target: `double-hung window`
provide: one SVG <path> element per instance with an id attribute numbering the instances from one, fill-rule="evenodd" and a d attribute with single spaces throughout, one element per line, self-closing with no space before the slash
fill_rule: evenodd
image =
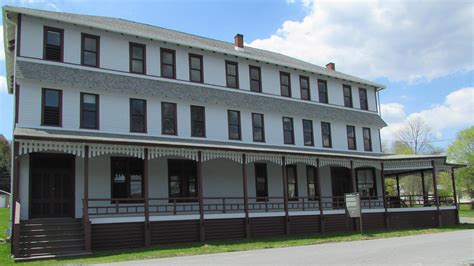
<path id="1" fill-rule="evenodd" d="M 257 66 L 251 66 L 253 65 L 249 66 L 250 84 L 250 90 L 256 92 L 262 92 L 261 72 L 261 68 Z"/>
<path id="2" fill-rule="evenodd" d="M 288 196 L 288 200 L 297 200 L 298 196 L 298 189 L 297 176 L 297 172 L 296 165 L 292 164 L 294 165 L 288 165 L 286 166 L 287 180 Z"/>
<path id="3" fill-rule="evenodd" d="M 287 97 L 291 97 L 291 80 L 290 73 L 284 72 L 280 72 L 280 85 L 281 95 Z"/>
<path id="4" fill-rule="evenodd" d="M 331 131 L 331 127 L 330 123 L 325 122 L 321 122 L 322 140 L 322 146 L 328 148 L 332 147 Z"/>
<path id="5" fill-rule="evenodd" d="M 265 138 L 264 121 L 264 114 L 252 113 L 252 119 L 253 137 L 253 141 L 256 142 L 265 142 Z"/>
<path id="6" fill-rule="evenodd" d="M 355 127 L 353 126 L 347 125 L 346 127 L 347 135 L 348 149 L 351 150 L 355 150 L 357 149 L 356 144 L 356 138 Z"/>
<path id="7" fill-rule="evenodd" d="M 241 125 L 240 112 L 238 111 L 232 110 L 228 110 L 228 131 L 229 139 L 232 140 L 241 140 Z"/>
<path id="8" fill-rule="evenodd" d="M 130 64 L 130 71 L 131 73 L 144 74 L 146 73 L 146 46 L 142 44 L 135 43 L 131 43 L 129 44 Z"/>
<path id="9" fill-rule="evenodd" d="M 254 164 L 255 172 L 256 192 L 257 201 L 265 201 L 268 196 L 268 188 L 267 169 L 267 165 L 264 163 L 256 163 Z"/>
<path id="10" fill-rule="evenodd" d="M 294 135 L 293 118 L 285 117 L 283 117 L 283 130 L 284 144 L 294 144 Z"/>
<path id="11" fill-rule="evenodd" d="M 226 75 L 226 86 L 230 88 L 234 88 L 238 89 L 239 87 L 238 67 L 238 63 L 236 62 L 229 61 L 225 61 Z"/>
<path id="12" fill-rule="evenodd" d="M 368 103 L 367 94 L 367 90 L 362 88 L 359 88 L 359 94 L 360 104 L 360 108 L 363 110 L 368 110 Z"/>
<path id="13" fill-rule="evenodd" d="M 146 104 L 146 100 L 138 99 L 130 99 L 130 130 L 131 132 L 142 133 L 146 133 L 147 129 L 147 119 Z"/>
<path id="14" fill-rule="evenodd" d="M 206 136 L 205 115 L 205 107 L 199 106 L 191 106 L 191 136 L 194 137 L 204 137 Z"/>
<path id="15" fill-rule="evenodd" d="M 314 146 L 313 127 L 313 125 L 312 120 L 309 120 L 303 119 L 303 129 L 304 145 L 307 146 Z"/>
<path id="16" fill-rule="evenodd" d="M 364 126 L 363 130 L 363 134 L 364 148 L 365 151 L 372 151 L 372 145 L 371 132 L 370 128 L 365 128 Z"/>
<path id="17" fill-rule="evenodd" d="M 162 134 L 165 135 L 177 135 L 177 107 L 175 103 L 164 102 L 163 101 L 161 105 L 162 123 Z"/>
<path id="18" fill-rule="evenodd" d="M 344 106 L 347 107 L 353 107 L 352 96 L 352 91 L 351 87 L 347 85 L 343 85 L 343 90 L 344 102 Z"/>
<path id="19" fill-rule="evenodd" d="M 356 173 L 357 185 L 358 191 L 362 197 L 372 197 L 377 196 L 377 192 L 375 178 L 375 173 L 373 168 L 365 168 L 361 169 L 356 169 Z"/>
<path id="20" fill-rule="evenodd" d="M 143 184 L 144 166 L 144 161 L 141 159 L 129 157 L 111 157 L 111 164 L 112 198 L 117 199 L 122 199 L 116 201 L 132 202 L 142 201 L 144 188 Z M 137 199 L 133 201 L 133 199 Z"/>
<path id="21" fill-rule="evenodd" d="M 81 128 L 90 129 L 99 129 L 99 95 L 86 93 L 81 93 L 81 112 L 80 117 L 81 121 L 80 126 Z"/>
<path id="22" fill-rule="evenodd" d="M 60 90 L 42 88 L 42 126 L 53 126 L 62 127 L 62 91 Z"/>
<path id="23" fill-rule="evenodd" d="M 201 55 L 193 54 L 189 54 L 189 77 L 190 81 L 195 82 L 202 83 L 204 82 L 203 67 L 203 56 Z"/>
<path id="24" fill-rule="evenodd" d="M 198 196 L 197 173 L 197 165 L 196 161 L 190 160 L 168 159 L 168 188 L 170 201 L 189 202 L 196 201 Z"/>
<path id="25" fill-rule="evenodd" d="M 300 89 L 301 99 L 306 100 L 311 100 L 310 89 L 310 84 L 309 77 L 305 76 L 300 76 Z"/>
<path id="26" fill-rule="evenodd" d="M 309 165 L 307 165 L 306 168 L 307 179 L 308 191 L 308 196 L 309 200 L 316 200 L 319 195 L 318 194 L 318 187 L 317 172 L 317 168 L 313 166 Z"/>
<path id="27" fill-rule="evenodd" d="M 328 103 L 328 98 L 327 85 L 327 81 L 323 80 L 318 80 L 318 88 L 319 102 L 322 103 Z"/>
<path id="28" fill-rule="evenodd" d="M 48 27 L 44 26 L 44 44 L 43 58 L 47 60 L 58 61 L 63 62 L 64 36 L 64 30 L 56 28 Z"/>
<path id="29" fill-rule="evenodd" d="M 176 65 L 175 50 L 174 50 L 162 48 L 160 50 L 161 57 L 160 55 L 161 61 L 161 77 L 169 78 L 174 79 L 176 78 Z"/>
<path id="30" fill-rule="evenodd" d="M 100 41 L 100 37 L 98 36 L 82 33 L 82 38 L 81 47 L 82 45 L 81 54 L 81 64 L 86 66 L 99 67 L 99 61 Z"/>

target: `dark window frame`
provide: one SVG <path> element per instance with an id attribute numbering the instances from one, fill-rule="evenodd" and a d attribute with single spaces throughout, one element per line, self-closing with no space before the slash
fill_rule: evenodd
<path id="1" fill-rule="evenodd" d="M 92 67 L 100 68 L 100 36 L 90 34 L 86 33 L 81 33 L 81 65 L 85 66 Z M 92 51 L 85 50 L 85 38 L 94 39 L 96 40 L 96 65 L 93 65 L 85 64 L 84 57 L 84 53 L 86 52 L 90 52 Z"/>
<path id="2" fill-rule="evenodd" d="M 344 84 L 343 87 L 343 93 L 344 107 L 353 108 L 353 102 L 352 91 L 352 87 L 349 85 Z M 346 89 L 348 89 L 349 93 L 349 95 L 346 95 Z M 347 104 L 346 100 L 350 101 Z"/>
<path id="3" fill-rule="evenodd" d="M 131 73 L 138 74 L 142 74 L 146 75 L 147 71 L 146 70 L 146 45 L 144 44 L 129 42 L 129 72 Z M 143 49 L 143 59 L 136 59 L 132 57 L 132 51 L 133 47 L 139 47 Z M 142 66 L 143 70 L 144 71 L 140 72 L 133 71 L 132 65 L 132 61 L 134 60 L 138 60 L 142 61 Z"/>
<path id="4" fill-rule="evenodd" d="M 204 71 L 203 60 L 203 56 L 198 54 L 190 53 L 188 54 L 189 64 L 189 81 L 192 82 L 200 83 L 204 83 Z M 200 69 L 196 69 L 192 67 L 192 58 L 198 58 L 200 61 Z M 192 70 L 199 71 L 200 73 L 200 81 L 193 80 L 192 77 Z"/>
<path id="5" fill-rule="evenodd" d="M 368 104 L 367 89 L 361 88 L 359 88 L 359 95 L 360 105 L 360 109 L 365 110 L 369 110 Z"/>
<path id="6" fill-rule="evenodd" d="M 190 111 L 191 129 L 191 137 L 207 138 L 206 137 L 206 122 L 205 107 L 203 106 L 190 105 Z M 201 109 L 202 111 L 202 117 L 203 119 L 202 124 L 203 130 L 202 128 L 203 135 L 201 136 L 195 135 L 194 132 L 193 127 L 194 129 L 194 121 L 196 121 L 197 120 L 193 120 L 193 108 Z M 198 121 L 196 122 L 200 122 L 202 121 Z"/>
<path id="7" fill-rule="evenodd" d="M 229 110 L 227 111 L 228 129 L 228 139 L 231 140 L 242 140 L 241 123 L 241 115 L 240 111 L 234 110 Z M 230 120 L 230 113 L 232 112 L 236 112 L 238 116 L 238 124 L 236 125 L 231 125 Z M 238 128 L 238 134 L 239 134 L 238 138 L 231 138 L 231 126 L 237 126 Z"/>
<path id="8" fill-rule="evenodd" d="M 130 127 L 130 132 L 133 133 L 147 133 L 147 101 L 144 99 L 132 98 L 131 97 L 129 101 L 129 105 Z M 139 116 L 137 115 L 133 115 L 132 112 L 132 101 L 141 101 L 144 103 L 144 107 L 143 122 L 144 123 L 143 127 L 143 131 L 136 130 L 132 128 L 133 122 L 132 124 L 133 116 Z"/>
<path id="9" fill-rule="evenodd" d="M 303 142 L 304 146 L 314 146 L 314 132 L 313 121 L 308 119 L 302 119 L 303 133 Z M 311 144 L 306 144 L 306 133 L 310 133 L 311 135 Z M 305 122 L 309 122 L 311 126 L 311 130 L 310 132 L 306 131 L 305 130 Z"/>
<path id="10" fill-rule="evenodd" d="M 44 26 L 43 29 L 43 59 L 45 60 L 59 62 L 63 62 L 64 60 L 64 29 L 47 26 Z M 47 35 L 48 31 L 59 32 L 60 34 L 60 60 L 48 59 L 46 58 L 47 52 L 46 54 L 47 46 Z"/>
<path id="11" fill-rule="evenodd" d="M 282 121 L 283 135 L 284 144 L 293 145 L 295 145 L 294 125 L 294 121 L 293 118 L 289 117 L 282 117 Z M 285 119 L 289 119 L 291 122 L 291 130 L 286 130 L 285 127 Z M 290 132 L 291 134 L 291 143 L 287 143 L 285 139 L 285 132 Z"/>
<path id="12" fill-rule="evenodd" d="M 260 113 L 252 113 L 251 117 L 252 119 L 252 131 L 253 141 L 256 142 L 260 142 L 264 143 L 265 141 L 265 127 L 264 118 L 264 114 Z M 254 123 L 254 116 L 259 116 L 261 119 L 262 126 L 260 127 L 256 127 Z M 256 128 L 261 130 L 262 139 L 261 140 L 257 140 L 255 137 L 255 135 L 254 131 Z"/>
<path id="13" fill-rule="evenodd" d="M 377 182 L 377 178 L 375 170 L 375 168 L 369 167 L 360 167 L 362 168 L 357 168 L 355 169 L 356 185 L 357 192 L 359 192 L 359 172 L 361 171 L 365 171 L 369 170 L 372 172 L 373 184 L 373 195 L 361 195 L 361 199 L 367 199 L 371 198 L 376 199 L 378 195 Z M 364 184 L 368 184 L 366 183 L 361 183 Z"/>
<path id="14" fill-rule="evenodd" d="M 321 122 L 321 129 L 322 143 L 322 147 L 327 148 L 332 148 L 332 139 L 331 124 L 328 122 Z M 324 142 L 324 136 L 328 136 L 329 141 L 329 145 L 325 145 Z M 324 131 L 324 125 L 327 125 L 328 127 L 329 134 L 325 134 Z"/>
<path id="15" fill-rule="evenodd" d="M 254 163 L 255 184 L 255 191 L 256 201 L 266 201 L 268 198 L 268 173 L 267 164 L 265 163 Z M 264 167 L 265 171 L 264 180 L 265 178 L 265 190 L 263 191 L 264 195 L 265 196 L 259 196 L 258 184 L 257 171 L 259 167 Z"/>
<path id="16" fill-rule="evenodd" d="M 249 65 L 249 77 L 250 87 L 250 91 L 257 92 L 261 93 L 262 91 L 262 82 L 261 67 L 252 65 Z M 252 74 L 251 76 L 252 70 L 253 69 L 258 71 L 258 80 L 252 79 Z M 259 86 L 258 90 L 256 90 L 252 89 L 252 81 L 257 81 L 259 85 Z"/>
<path id="17" fill-rule="evenodd" d="M 119 203 L 142 203 L 144 200 L 144 194 L 145 190 L 144 185 L 144 161 L 145 160 L 133 157 L 129 157 L 113 156 L 110 162 L 111 188 L 111 192 L 110 194 L 112 198 L 117 198 L 114 195 L 114 180 L 113 173 L 115 172 L 113 168 L 114 163 L 112 162 L 115 160 L 127 161 L 126 169 L 127 168 L 125 179 L 126 188 L 126 192 L 127 196 L 121 200 L 112 200 L 111 202 L 112 204 Z M 130 188 L 130 165 L 132 161 L 138 161 L 138 159 L 142 161 L 141 169 L 142 173 L 141 186 L 141 198 L 135 198 L 131 197 Z"/>
<path id="18" fill-rule="evenodd" d="M 193 160 L 179 159 L 167 159 L 167 165 L 168 171 L 167 169 L 168 183 L 168 192 L 169 202 L 197 202 L 199 195 L 199 187 L 197 175 L 197 162 Z M 172 193 L 171 184 L 171 175 L 170 170 L 171 168 L 170 164 L 179 164 L 180 172 L 178 176 L 180 185 L 180 194 L 182 194 L 178 196 L 170 194 Z M 194 178 L 194 191 L 195 196 L 192 196 L 189 187 L 190 182 L 191 184 L 191 179 L 187 175 L 188 179 L 183 179 L 183 174 L 185 174 L 187 170 L 196 170 Z M 183 167 L 184 164 L 192 164 L 192 167 Z"/>
<path id="19" fill-rule="evenodd" d="M 286 165 L 285 170 L 286 170 L 287 184 L 288 197 L 288 201 L 297 201 L 299 196 L 298 185 L 298 176 L 297 165 L 295 164 L 288 164 L 290 165 Z M 289 194 L 289 184 L 290 186 L 289 177 L 289 169 L 294 169 L 294 175 L 295 183 L 294 181 L 295 189 L 294 197 L 290 197 Z"/>
<path id="20" fill-rule="evenodd" d="M 98 94 L 88 93 L 81 92 L 80 95 L 80 128 L 83 129 L 94 129 L 99 130 L 100 126 L 100 120 L 99 122 L 100 112 L 100 98 Z M 95 112 L 96 120 L 95 127 L 85 127 L 84 124 L 84 98 L 85 95 L 90 95 L 95 97 L 96 110 Z"/>
<path id="21" fill-rule="evenodd" d="M 355 126 L 350 125 L 346 125 L 347 143 L 349 151 L 350 150 L 357 150 L 357 146 L 356 133 Z M 349 132 L 350 134 L 349 130 L 351 130 L 353 135 L 353 137 L 350 137 Z M 353 143 L 353 147 L 351 147 L 351 140 Z"/>
<path id="22" fill-rule="evenodd" d="M 230 88 L 239 89 L 239 73 L 238 62 L 233 61 L 225 60 L 225 67 L 226 83 L 226 87 Z M 230 76 L 234 77 L 234 75 L 229 74 L 227 67 L 227 65 L 231 65 L 235 66 L 236 70 L 235 78 L 236 80 L 236 86 L 230 86 L 229 83 L 228 76 Z"/>
<path id="23" fill-rule="evenodd" d="M 364 151 L 373 151 L 372 138 L 371 133 L 371 129 L 366 127 L 363 127 L 362 129 L 363 133 Z M 367 148 L 366 141 L 368 141 L 369 146 Z M 366 132 L 368 132 L 368 137 L 366 136 Z"/>
<path id="24" fill-rule="evenodd" d="M 300 87 L 300 95 L 302 100 L 306 100 L 311 101 L 311 93 L 310 78 L 307 76 L 300 75 L 299 77 Z M 305 89 L 303 89 L 302 82 L 302 80 L 306 80 L 308 85 L 309 86 Z M 307 98 L 303 98 L 303 90 L 307 90 L 307 94 L 308 96 Z"/>
<path id="25" fill-rule="evenodd" d="M 58 127 L 62 127 L 62 123 L 63 105 L 63 94 L 62 90 L 47 88 L 42 88 L 42 92 L 41 115 L 41 126 Z M 55 124 L 46 124 L 45 121 L 45 107 L 46 109 L 45 95 L 47 90 L 53 91 L 57 91 L 59 93 L 58 106 L 58 112 L 59 120 L 57 125 Z"/>
<path id="26" fill-rule="evenodd" d="M 178 134 L 178 126 L 177 119 L 178 121 L 177 112 L 177 105 L 176 103 L 168 102 L 161 102 L 161 134 L 164 135 L 168 135 L 177 136 Z M 169 133 L 165 132 L 165 119 L 173 119 L 173 121 L 174 133 Z M 168 105 L 173 106 L 174 110 L 173 115 L 175 117 L 169 118 L 171 117 L 165 117 L 164 114 L 165 105 Z"/>
<path id="27" fill-rule="evenodd" d="M 280 90 L 281 96 L 286 97 L 287 97 L 291 98 L 292 96 L 291 79 L 291 74 L 288 72 L 281 71 L 279 72 L 280 82 Z M 288 85 L 283 84 L 282 82 L 282 78 L 283 76 L 287 76 L 288 78 Z M 288 95 L 285 95 L 283 92 L 283 86 L 287 86 L 288 88 Z"/>
<path id="28" fill-rule="evenodd" d="M 314 166 L 310 165 L 306 165 L 306 169 L 307 185 L 307 192 L 308 200 L 311 201 L 315 201 L 319 199 L 319 182 L 318 180 L 319 176 L 317 172 L 318 170 L 318 168 Z M 309 180 L 309 171 L 311 168 L 314 172 L 314 180 L 313 182 L 315 193 L 314 197 L 310 196 L 310 184 L 311 184 Z"/>
<path id="29" fill-rule="evenodd" d="M 329 102 L 328 89 L 327 82 L 326 80 L 318 79 L 318 95 L 319 101 L 320 103 L 324 103 L 328 104 Z M 322 90 L 322 86 L 321 88 L 320 84 L 324 84 L 324 90 Z M 321 96 L 322 95 L 324 95 L 324 101 L 322 101 Z"/>
<path id="30" fill-rule="evenodd" d="M 172 49 L 164 48 L 160 48 L 160 77 L 165 78 L 172 79 L 176 79 L 176 51 Z M 169 64 L 164 63 L 164 58 L 163 54 L 166 53 L 170 53 L 172 56 L 173 61 L 172 65 L 173 73 L 172 77 L 164 76 L 164 67 L 162 66 L 169 66 Z"/>

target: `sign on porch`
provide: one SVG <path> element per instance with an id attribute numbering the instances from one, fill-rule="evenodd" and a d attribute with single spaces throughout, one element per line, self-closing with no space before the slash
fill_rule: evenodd
<path id="1" fill-rule="evenodd" d="M 348 193 L 346 194 L 345 195 L 345 200 L 346 210 L 350 218 L 357 218 L 361 216 L 360 196 L 359 193 Z"/>

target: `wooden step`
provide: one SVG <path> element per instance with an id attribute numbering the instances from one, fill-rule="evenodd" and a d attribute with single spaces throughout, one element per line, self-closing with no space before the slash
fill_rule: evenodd
<path id="1" fill-rule="evenodd" d="M 61 232 L 54 232 L 45 233 L 41 232 L 33 233 L 29 232 L 28 234 L 22 234 L 20 237 L 20 242 L 30 240 L 30 241 L 51 240 L 58 240 L 70 238 L 84 238 L 84 234 L 83 230 L 79 230 L 81 231 L 74 231 L 61 233 Z"/>
<path id="2" fill-rule="evenodd" d="M 23 255 L 14 259 L 17 262 L 23 262 L 35 260 L 49 259 L 58 258 L 74 257 L 89 256 L 93 254 L 91 252 L 87 252 L 81 251 L 83 252 L 65 252 L 63 253 L 59 252 L 52 254 L 54 253 L 40 253 L 32 255 Z"/>
<path id="3" fill-rule="evenodd" d="M 20 242 L 20 248 L 24 248 L 43 247 L 48 246 L 52 247 L 55 246 L 60 248 L 61 247 L 72 244 L 77 245 L 84 245 L 84 239 L 83 237 L 81 238 L 69 238 L 65 239 L 47 240 L 32 240 L 28 239 L 28 241 L 24 241 Z"/>

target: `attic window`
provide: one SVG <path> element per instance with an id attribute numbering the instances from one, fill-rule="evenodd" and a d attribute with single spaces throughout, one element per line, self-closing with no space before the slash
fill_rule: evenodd
<path id="1" fill-rule="evenodd" d="M 63 39 L 64 30 L 55 28 L 48 27 L 44 27 L 44 59 L 49 60 L 63 62 L 63 49 L 64 37 Z"/>

